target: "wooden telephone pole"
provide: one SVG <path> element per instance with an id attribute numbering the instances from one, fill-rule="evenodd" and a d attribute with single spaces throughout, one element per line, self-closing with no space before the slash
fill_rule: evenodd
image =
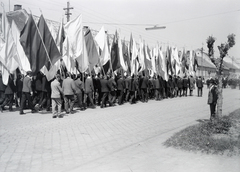
<path id="1" fill-rule="evenodd" d="M 73 13 L 70 13 L 70 9 L 73 9 L 73 7 L 70 7 L 70 2 L 67 2 L 67 8 L 63 8 L 63 10 L 67 10 L 66 11 L 65 15 L 67 16 L 67 22 L 70 21 L 70 15 Z"/>

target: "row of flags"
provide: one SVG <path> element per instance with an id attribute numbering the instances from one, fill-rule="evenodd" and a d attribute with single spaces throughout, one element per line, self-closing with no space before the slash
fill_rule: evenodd
<path id="1" fill-rule="evenodd" d="M 94 38 L 90 29 L 83 27 L 82 14 L 65 24 L 61 23 L 55 40 L 42 14 L 36 24 L 31 14 L 29 16 L 24 28 L 19 32 L 13 19 L 10 25 L 4 11 L 2 18 L 2 33 L 0 41 L 0 65 L 2 72 L 4 84 L 7 84 L 9 74 L 14 72 L 18 68 L 24 72 L 31 70 L 34 76 L 41 70 L 47 77 L 50 81 L 58 71 L 62 72 L 66 71 L 74 73 L 79 72 L 93 72 L 97 73 L 101 71 L 105 74 L 109 72 L 114 72 L 119 71 L 128 73 L 129 75 L 138 74 L 144 72 L 149 75 L 153 76 L 155 74 L 162 76 L 164 80 L 168 80 L 169 75 L 183 75 L 188 72 L 188 74 L 194 75 L 197 65 L 196 52 L 192 51 L 178 51 L 177 47 L 172 47 L 168 46 L 165 50 L 157 44 L 154 48 L 150 48 L 141 37 L 137 43 L 131 34 L 129 41 L 122 40 L 120 32 L 116 31 L 110 44 L 109 35 L 105 32 L 104 25 Z"/>

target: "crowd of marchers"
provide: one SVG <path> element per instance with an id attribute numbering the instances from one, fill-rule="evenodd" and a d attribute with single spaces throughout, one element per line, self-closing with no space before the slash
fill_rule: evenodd
<path id="1" fill-rule="evenodd" d="M 0 108 L 1 112 L 5 111 L 7 106 L 9 111 L 13 111 L 13 106 L 20 107 L 15 109 L 19 110 L 20 115 L 25 114 L 23 109 L 31 109 L 32 114 L 43 110 L 52 111 L 52 117 L 54 118 L 58 117 L 61 118 L 66 114 L 78 112 L 78 110 L 83 111 L 89 108 L 96 108 L 97 105 L 103 108 L 114 106 L 117 104 L 122 105 L 125 103 L 135 104 L 139 101 L 146 102 L 150 99 L 158 101 L 169 98 L 188 96 L 193 96 L 193 90 L 197 87 L 197 96 L 202 97 L 203 78 L 199 77 L 187 76 L 182 77 L 174 75 L 169 77 L 168 81 L 164 80 L 160 75 L 154 75 L 153 77 L 147 76 L 143 72 L 139 75 L 128 76 L 126 73 L 122 74 L 108 73 L 104 75 L 100 74 L 101 73 L 92 75 L 88 73 L 73 75 L 67 72 L 64 77 L 58 73 L 51 81 L 47 80 L 46 76 L 40 72 L 35 76 L 31 76 L 31 72 L 27 72 L 25 76 L 19 73 L 15 79 L 13 74 L 9 76 L 8 84 L 6 86 L 3 84 L 1 72 L 0 75 Z"/>

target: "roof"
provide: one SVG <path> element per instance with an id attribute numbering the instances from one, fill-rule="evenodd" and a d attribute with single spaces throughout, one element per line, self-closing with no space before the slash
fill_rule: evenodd
<path id="1" fill-rule="evenodd" d="M 20 9 L 22 10 L 11 11 L 6 13 L 8 20 L 11 26 L 12 21 L 14 20 L 20 32 L 22 30 L 24 26 L 28 19 L 29 14 L 27 12 L 25 9 Z M 54 39 L 56 38 L 58 31 L 59 27 L 61 23 L 59 20 L 59 22 L 51 20 L 45 18 L 45 20 Z M 37 24 L 40 17 L 39 16 L 33 15 L 33 18 L 36 24 Z M 98 31 L 91 29 L 93 36 L 95 37 L 98 32 Z M 112 42 L 113 34 L 108 34 L 110 37 L 110 43 Z M 0 18 L 2 17 L 2 13 L 0 13 Z M 0 26 L 1 24 L 1 19 L 0 21 Z M 0 29 L 1 31 L 1 26 Z"/>
<path id="2" fill-rule="evenodd" d="M 207 54 L 208 53 L 203 52 L 203 54 L 200 49 L 197 49 L 196 52 L 197 59 L 198 63 L 198 65 L 202 67 L 213 68 L 215 69 L 216 67 L 211 61 Z"/>
<path id="3" fill-rule="evenodd" d="M 22 30 L 25 25 L 26 21 L 27 23 L 28 17 L 29 15 L 25 9 L 20 9 L 22 10 L 11 11 L 6 13 L 8 20 L 11 26 L 13 20 L 17 26 L 20 32 Z M 53 21 L 48 19 L 45 19 L 46 22 L 53 37 L 55 38 L 57 34 L 59 26 L 60 26 L 60 22 Z M 33 18 L 36 24 L 38 22 L 39 18 L 38 16 L 33 15 Z M 0 17 L 2 16 L 1 14 Z"/>
<path id="4" fill-rule="evenodd" d="M 18 10 L 9 12 L 6 14 L 9 22 L 11 26 L 13 19 L 15 23 L 19 30 L 20 31 L 22 30 L 28 18 L 28 12 L 27 14 L 26 10 L 22 9 L 23 10 Z"/>
<path id="5" fill-rule="evenodd" d="M 237 64 L 233 59 L 228 56 L 226 56 L 226 58 L 225 56 L 223 60 L 224 64 L 225 65 L 227 66 L 231 69 L 238 69 L 239 70 L 240 69 L 240 65 Z"/>

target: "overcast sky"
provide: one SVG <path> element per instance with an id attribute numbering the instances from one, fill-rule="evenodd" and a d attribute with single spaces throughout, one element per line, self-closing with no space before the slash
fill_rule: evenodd
<path id="1" fill-rule="evenodd" d="M 237 58 L 240 63 L 240 0 L 70 0 L 70 6 L 74 8 L 71 12 L 71 20 L 81 14 L 82 14 L 84 24 L 95 30 L 99 30 L 104 25 L 105 29 L 110 33 L 114 33 L 116 29 L 120 31 L 122 39 L 129 40 L 131 32 L 138 43 L 140 36 L 151 47 L 158 43 L 164 47 L 168 45 L 176 46 L 180 48 L 184 47 L 187 49 L 194 49 L 203 47 L 207 52 L 206 38 L 211 35 L 216 38 L 215 49 L 215 55 L 219 56 L 217 46 L 227 41 L 227 36 L 233 32 L 236 36 L 236 44 L 229 52 L 229 56 Z M 12 11 L 15 4 L 20 4 L 28 13 L 31 9 L 33 15 L 41 15 L 40 8 L 45 18 L 61 22 L 63 16 L 66 23 L 66 17 L 63 8 L 67 8 L 67 0 L 1 0 L 5 5 L 5 10 L 9 12 L 9 1 L 10 3 L 10 11 Z M 146 31 L 145 28 L 155 26 L 153 25 L 166 26 L 166 29 L 158 30 Z"/>

